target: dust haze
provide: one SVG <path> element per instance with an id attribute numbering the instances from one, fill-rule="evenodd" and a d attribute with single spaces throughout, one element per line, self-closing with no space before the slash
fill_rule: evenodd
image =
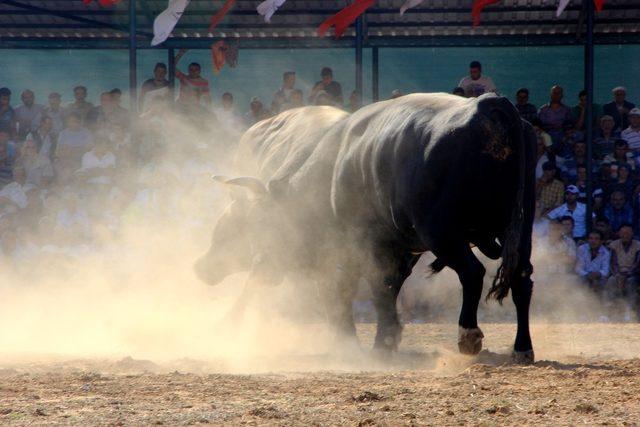
<path id="1" fill-rule="evenodd" d="M 216 287 L 208 286 L 196 277 L 193 263 L 208 250 L 215 221 L 230 202 L 229 190 L 211 180 L 212 175 L 234 176 L 241 165 L 234 164 L 234 151 L 240 132 L 198 131 L 167 113 L 144 122 L 142 147 L 151 163 L 126 169 L 122 184 L 104 200 L 103 212 L 121 209 L 122 217 L 117 227 L 96 226 L 90 231 L 94 242 L 90 245 L 78 244 L 66 233 L 55 234 L 56 245 L 40 243 L 48 238 L 46 213 L 54 218 L 62 203 L 79 203 L 72 190 L 63 190 L 44 199 L 45 218 L 29 230 L 19 230 L 17 240 L 24 253 L 0 268 L 0 363 L 10 365 L 51 360 L 148 360 L 167 369 L 205 370 L 213 372 L 243 372 L 327 370 L 367 370 L 414 367 L 417 359 L 406 348 L 429 359 L 428 367 L 436 368 L 444 363 L 470 364 L 473 359 L 460 357 L 452 352 L 456 341 L 420 348 L 404 342 L 394 363 L 382 363 L 370 354 L 370 339 L 363 337 L 362 349 L 336 347 L 322 306 L 318 302 L 318 284 L 305 282 L 304 278 L 289 278 L 281 286 L 262 288 L 239 320 L 226 316 L 245 286 L 246 273 L 232 274 Z M 536 239 L 534 262 L 536 269 L 532 310 L 534 347 L 540 356 L 561 358 L 590 351 L 589 342 L 577 339 L 570 330 L 565 339 L 549 343 L 545 331 L 558 331 L 554 324 L 593 322 L 603 307 L 571 274 L 550 273 L 543 267 L 553 263 L 544 244 Z M 462 292 L 456 275 L 449 269 L 435 276 L 429 276 L 429 253 L 415 267 L 399 298 L 400 311 L 409 330 L 412 322 L 423 321 L 456 331 Z M 508 299 L 503 306 L 483 300 L 478 317 L 486 334 L 491 327 L 488 323 L 515 323 L 515 310 Z M 365 282 L 361 282 L 356 304 L 356 319 L 362 322 L 376 322 Z M 495 272 L 496 264 L 481 257 L 487 266 L 487 282 Z M 244 255 L 227 253 L 228 248 L 215 248 L 228 256 Z M 507 350 L 491 347 L 490 339 L 484 342 L 493 351 Z M 632 357 L 621 349 L 615 356 Z"/>

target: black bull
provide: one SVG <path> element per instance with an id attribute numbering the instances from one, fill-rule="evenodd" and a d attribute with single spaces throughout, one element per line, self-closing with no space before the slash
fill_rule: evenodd
<path id="1" fill-rule="evenodd" d="M 515 107 L 505 98 L 490 94 L 472 100 L 444 94 L 416 94 L 370 105 L 349 116 L 336 112 L 332 119 L 314 120 L 319 106 L 290 111 L 250 129 L 242 144 L 251 146 L 263 179 L 242 178 L 225 182 L 250 188 L 258 197 L 252 201 L 235 200 L 215 227 L 211 249 L 195 266 L 200 277 L 212 284 L 233 271 L 248 270 L 263 282 L 279 283 L 288 271 L 307 272 L 332 283 L 326 285 L 339 297 L 334 307 L 334 320 L 344 333 L 355 335 L 351 307 L 354 286 L 359 277 L 366 277 L 371 286 L 378 318 L 375 347 L 386 351 L 397 349 L 402 329 L 396 308 L 397 295 L 421 253 L 430 251 L 437 257 L 431 267 L 436 272 L 448 266 L 456 272 L 463 287 L 463 301 L 459 319 L 459 350 L 471 355 L 480 352 L 483 336 L 477 324 L 477 311 L 481 296 L 485 269 L 470 249 L 473 244 L 489 258 L 502 260 L 489 294 L 501 301 L 511 291 L 516 308 L 518 325 L 513 354 L 517 362 L 532 362 L 534 358 L 527 320 L 532 290 L 531 236 L 534 213 L 535 136 L 529 124 L 521 120 Z M 291 140 L 291 134 L 304 137 L 286 144 L 264 143 L 276 139 Z M 219 258 L 222 248 L 239 256 Z"/>

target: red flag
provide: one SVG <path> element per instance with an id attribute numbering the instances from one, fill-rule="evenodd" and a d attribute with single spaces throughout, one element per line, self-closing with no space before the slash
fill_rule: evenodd
<path id="1" fill-rule="evenodd" d="M 226 45 L 224 41 L 219 41 L 211 45 L 211 53 L 214 73 L 217 74 L 220 72 L 224 65 L 226 58 Z"/>
<path id="2" fill-rule="evenodd" d="M 216 14 L 212 16 L 210 25 L 208 31 L 211 32 L 220 22 L 225 16 L 235 3 L 235 0 L 226 0 L 226 1 L 222 8 Z"/>
<path id="3" fill-rule="evenodd" d="M 346 7 L 327 19 L 318 27 L 317 32 L 318 36 L 322 37 L 326 34 L 330 27 L 335 26 L 335 35 L 338 39 L 350 25 L 363 13 L 374 4 L 374 0 L 355 0 L 352 4 Z"/>
<path id="4" fill-rule="evenodd" d="M 472 7 L 473 26 L 479 25 L 480 21 L 480 17 L 481 13 L 485 6 L 491 5 L 499 2 L 501 0 L 474 0 L 473 9 Z"/>
<path id="5" fill-rule="evenodd" d="M 119 2 L 121 0 L 98 0 L 98 3 L 103 7 L 108 7 L 113 6 Z M 90 4 L 95 0 L 83 0 L 83 3 L 88 6 Z"/>
<path id="6" fill-rule="evenodd" d="M 597 11 L 600 12 L 602 10 L 603 6 L 605 0 L 594 0 L 594 3 Z"/>

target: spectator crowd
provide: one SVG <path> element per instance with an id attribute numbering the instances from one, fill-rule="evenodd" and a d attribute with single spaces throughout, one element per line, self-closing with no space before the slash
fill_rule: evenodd
<path id="1" fill-rule="evenodd" d="M 232 93 L 226 91 L 218 102 L 212 99 L 209 83 L 197 62 L 189 63 L 185 73 L 178 68 L 185 51 L 180 51 L 175 59 L 175 75 L 180 85 L 175 94 L 167 78 L 166 64 L 156 63 L 152 76 L 142 84 L 135 112 L 122 106 L 121 91 L 117 88 L 99 93 L 97 106 L 90 102 L 86 86 L 75 86 L 71 102 L 63 102 L 63 94 L 50 92 L 46 104 L 39 104 L 32 90 L 21 89 L 19 102 L 14 91 L 0 86 L 0 253 L 5 262 L 16 262 L 35 252 L 47 251 L 72 255 L 104 240 L 104 234 L 114 234 L 133 212 L 141 212 L 150 200 L 148 170 L 162 171 L 161 160 L 168 149 L 168 140 L 190 140 L 179 148 L 186 162 L 205 155 L 223 159 L 229 147 L 216 146 L 216 141 L 232 141 L 253 124 L 285 110 L 306 105 L 334 105 L 352 112 L 360 108 L 362 102 L 354 90 L 345 101 L 342 87 L 333 77 L 332 68 L 324 67 L 307 97 L 296 85 L 296 72 L 283 72 L 281 84 L 267 106 L 257 97 L 252 98 L 244 115 L 238 110 Z M 521 116 L 532 124 L 537 134 L 536 201 L 537 235 L 554 253 L 554 258 L 608 304 L 622 299 L 628 308 L 624 313 L 607 313 L 608 317 L 634 318 L 638 311 L 638 285 L 640 278 L 640 110 L 626 98 L 627 92 L 623 86 L 613 87 L 611 100 L 603 105 L 593 104 L 593 156 L 590 171 L 587 166 L 586 131 L 586 91 L 581 91 L 570 105 L 562 87 L 554 84 L 549 90 L 549 102 L 539 107 L 530 104 L 530 91 L 523 87 L 514 94 L 513 101 Z M 475 97 L 487 92 L 499 92 L 491 78 L 482 74 L 482 65 L 474 60 L 453 93 L 465 97 Z M 587 218 L 586 204 L 589 197 L 593 204 L 593 218 Z M 399 90 L 394 90 L 389 98 L 402 96 Z M 593 191 L 587 194 L 587 183 Z"/>

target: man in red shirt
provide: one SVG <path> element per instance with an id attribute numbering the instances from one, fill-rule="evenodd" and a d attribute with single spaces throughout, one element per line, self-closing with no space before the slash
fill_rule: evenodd
<path id="1" fill-rule="evenodd" d="M 193 62 L 189 64 L 188 71 L 186 75 L 177 68 L 178 63 L 187 50 L 185 49 L 181 49 L 175 58 L 176 70 L 176 76 L 180 81 L 181 85 L 178 100 L 179 103 L 188 104 L 200 104 L 204 100 L 205 105 L 209 106 L 211 104 L 211 100 L 209 82 L 201 76 L 201 68 L 200 64 Z"/>

